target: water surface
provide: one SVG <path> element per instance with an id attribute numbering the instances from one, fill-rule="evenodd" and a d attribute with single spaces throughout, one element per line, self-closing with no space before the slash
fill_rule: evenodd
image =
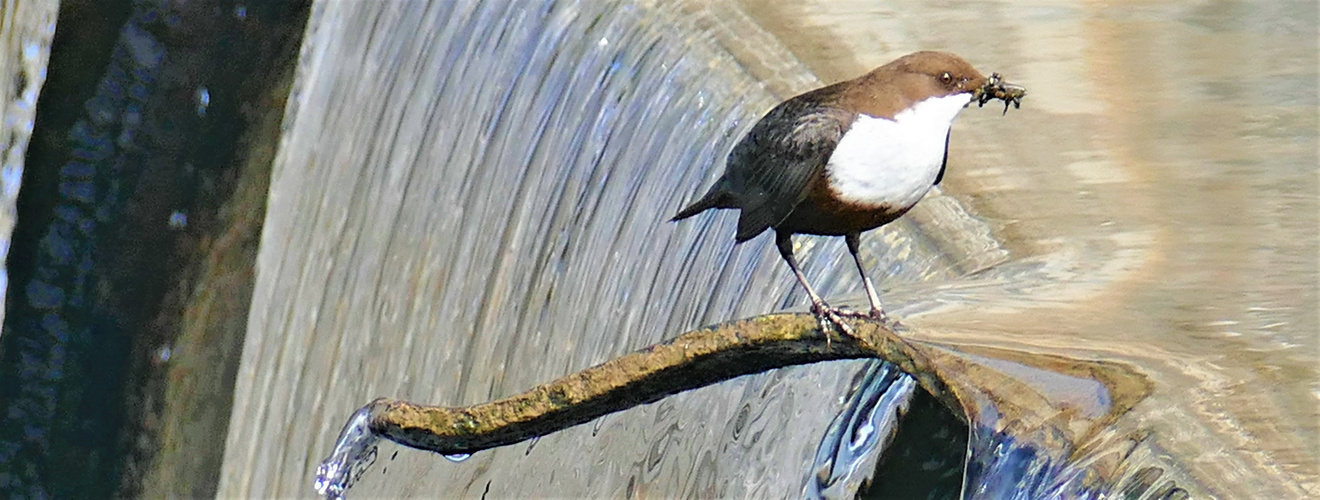
<path id="1" fill-rule="evenodd" d="M 922 318 L 943 340 L 1131 364 L 1152 378 L 1156 392 L 1124 424 L 1154 430 L 1164 451 L 1180 458 L 1209 491 L 1222 496 L 1293 498 L 1317 494 L 1320 469 L 1319 325 L 1317 311 L 1318 194 L 1317 171 L 1317 5 L 1313 2 L 1216 1 L 1192 4 L 1061 2 L 973 2 L 935 6 L 919 2 L 781 2 L 748 0 L 748 10 L 777 34 L 817 72 L 828 78 L 844 77 L 916 47 L 948 47 L 1029 87 L 1031 104 L 1008 123 L 982 113 L 966 113 L 955 128 L 947 190 L 995 227 L 994 235 L 1014 254 L 1010 262 L 964 284 L 910 288 L 941 303 Z"/>
<path id="2" fill-rule="evenodd" d="M 1086 4 L 747 1 L 745 10 L 779 39 L 771 38 L 730 6 L 514 2 L 318 3 L 314 10 L 258 263 L 259 277 L 226 449 L 221 496 L 309 495 L 312 473 L 353 409 L 381 394 L 456 406 L 503 396 L 706 323 L 805 303 L 766 241 L 731 246 L 733 216 L 707 216 L 676 226 L 662 221 L 718 175 L 720 160 L 741 131 L 785 93 L 813 84 L 780 43 L 826 80 L 845 79 L 914 49 L 947 48 L 1032 89 L 1021 113 L 969 110 L 955 128 L 945 195 L 930 196 L 905 221 L 866 237 L 869 266 L 880 275 L 884 297 L 924 340 L 1064 363 L 1105 362 L 1149 379 L 1153 392 L 1097 440 L 1148 434 L 1139 451 L 1194 491 L 1226 496 L 1302 497 L 1317 488 L 1316 147 L 1315 6 L 1305 2 L 1103 7 Z M 480 453 L 459 464 L 386 444 L 357 488 L 370 494 L 416 496 L 795 496 L 860 363 L 831 363 L 777 371 L 687 393 L 533 442 Z M 802 238 L 809 274 L 831 297 L 854 297 L 858 289 L 840 242 Z M 1086 388 L 1085 384 L 1045 385 L 1066 402 Z"/>

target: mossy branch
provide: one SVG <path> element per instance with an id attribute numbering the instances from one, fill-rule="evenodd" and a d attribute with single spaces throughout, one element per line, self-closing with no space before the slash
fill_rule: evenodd
<path id="1" fill-rule="evenodd" d="M 822 334 L 814 317 L 804 314 L 775 314 L 721 324 L 697 330 L 568 376 L 508 398 L 465 407 L 445 408 L 382 398 L 369 405 L 369 426 L 374 433 L 403 445 L 450 455 L 463 454 L 515 443 L 575 426 L 614 412 L 729 379 L 781 367 L 842 359 L 873 358 L 887 360 L 913 376 L 929 391 L 961 416 L 963 410 L 938 377 L 932 375 L 923 356 L 894 332 L 874 321 L 852 321 L 853 335 Z"/>

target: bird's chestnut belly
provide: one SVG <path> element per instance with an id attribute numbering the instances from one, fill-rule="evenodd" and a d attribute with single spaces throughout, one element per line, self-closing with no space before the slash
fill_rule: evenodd
<path id="1" fill-rule="evenodd" d="M 775 226 L 776 230 L 800 234 L 831 235 L 843 235 L 865 231 L 876 228 L 893 221 L 900 217 L 910 209 L 911 205 L 902 207 L 882 206 L 865 206 L 830 200 L 824 203 L 808 198 L 796 207 L 785 220 Z"/>
<path id="2" fill-rule="evenodd" d="M 802 234 L 831 235 L 842 235 L 870 230 L 888 223 L 900 217 L 913 207 L 916 202 L 899 205 L 888 203 L 872 204 L 847 201 L 840 197 L 823 176 L 814 179 L 810 182 L 807 195 L 782 222 L 774 226 L 776 230 Z"/>

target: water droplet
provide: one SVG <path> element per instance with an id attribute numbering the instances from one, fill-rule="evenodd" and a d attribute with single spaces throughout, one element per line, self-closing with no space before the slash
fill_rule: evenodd
<path id="1" fill-rule="evenodd" d="M 443 455 L 446 459 L 452 462 L 459 463 L 464 461 L 471 457 L 471 454 L 461 453 L 459 454 Z"/>
<path id="2" fill-rule="evenodd" d="M 379 437 L 369 428 L 370 406 L 364 406 L 354 413 L 341 431 L 332 454 L 319 465 L 313 485 L 318 493 L 328 499 L 342 499 L 345 492 L 375 460 Z"/>
<path id="3" fill-rule="evenodd" d="M 176 210 L 171 213 L 168 221 L 169 227 L 175 229 L 181 229 L 187 226 L 188 222 L 186 213 L 180 210 Z"/>
<path id="4" fill-rule="evenodd" d="M 197 111 L 200 116 L 205 116 L 206 111 L 209 106 L 210 100 L 209 90 L 205 87 L 199 87 L 196 94 L 197 104 Z"/>

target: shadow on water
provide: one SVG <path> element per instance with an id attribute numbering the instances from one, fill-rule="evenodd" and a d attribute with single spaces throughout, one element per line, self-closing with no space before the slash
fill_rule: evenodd
<path id="1" fill-rule="evenodd" d="M 825 431 L 807 480 L 804 496 L 812 498 L 956 498 L 960 491 L 967 447 L 968 428 L 963 418 L 951 411 L 928 392 L 917 386 L 915 380 L 886 363 L 876 362 L 857 375 L 852 395 L 842 411 Z"/>
<path id="2" fill-rule="evenodd" d="M 897 428 L 891 443 L 882 453 L 870 487 L 864 489 L 860 497 L 871 500 L 891 498 L 934 499 L 957 498 L 960 492 L 967 447 L 968 428 L 965 422 L 942 405 L 926 391 L 920 389 L 914 393 L 903 421 Z"/>

